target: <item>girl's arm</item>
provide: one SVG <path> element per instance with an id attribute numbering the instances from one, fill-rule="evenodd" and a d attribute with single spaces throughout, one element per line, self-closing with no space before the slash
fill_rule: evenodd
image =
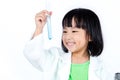
<path id="1" fill-rule="evenodd" d="M 41 34 L 44 26 L 46 23 L 47 15 L 51 15 L 51 12 L 49 12 L 45 10 L 42 11 L 37 14 L 36 13 L 35 20 L 36 24 L 36 28 L 31 40 L 27 42 L 23 51 L 23 52 L 25 56 L 32 65 L 41 71 L 49 69 L 49 70 L 53 70 L 51 69 L 54 68 L 57 63 L 59 55 L 58 49 L 57 48 L 53 48 L 48 50 L 45 50 L 43 47 L 44 43 L 43 45 L 44 40 L 43 42 L 43 37 L 42 37 L 43 35 Z"/>

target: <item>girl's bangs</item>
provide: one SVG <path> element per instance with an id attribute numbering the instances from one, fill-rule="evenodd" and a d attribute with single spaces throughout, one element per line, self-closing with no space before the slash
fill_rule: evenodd
<path id="1" fill-rule="evenodd" d="M 85 23 L 83 19 L 76 16 L 72 17 L 67 17 L 64 19 L 62 25 L 64 30 L 65 27 L 73 27 L 73 26 L 78 28 L 82 28 L 85 29 Z M 74 19 L 75 25 L 72 24 L 72 22 Z"/>

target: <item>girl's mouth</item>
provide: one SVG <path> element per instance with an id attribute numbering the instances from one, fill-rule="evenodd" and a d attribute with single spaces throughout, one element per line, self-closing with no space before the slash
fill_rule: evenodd
<path id="1" fill-rule="evenodd" d="M 70 48 L 74 46 L 75 44 L 75 42 L 67 42 L 66 44 L 68 48 Z"/>

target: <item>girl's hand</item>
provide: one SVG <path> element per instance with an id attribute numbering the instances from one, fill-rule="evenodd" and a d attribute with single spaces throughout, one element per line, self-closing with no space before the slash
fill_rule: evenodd
<path id="1" fill-rule="evenodd" d="M 51 17 L 52 12 L 46 11 L 48 10 L 44 10 L 36 14 L 35 18 L 36 28 L 35 32 L 34 33 L 32 38 L 33 38 L 41 33 L 42 33 L 43 27 L 45 26 L 47 19 L 47 15 L 50 15 Z"/>

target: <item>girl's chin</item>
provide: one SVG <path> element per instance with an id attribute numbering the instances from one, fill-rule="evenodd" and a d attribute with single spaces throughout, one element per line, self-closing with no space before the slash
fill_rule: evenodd
<path id="1" fill-rule="evenodd" d="M 68 51 L 72 52 L 72 53 L 76 51 L 72 49 L 68 49 Z"/>

